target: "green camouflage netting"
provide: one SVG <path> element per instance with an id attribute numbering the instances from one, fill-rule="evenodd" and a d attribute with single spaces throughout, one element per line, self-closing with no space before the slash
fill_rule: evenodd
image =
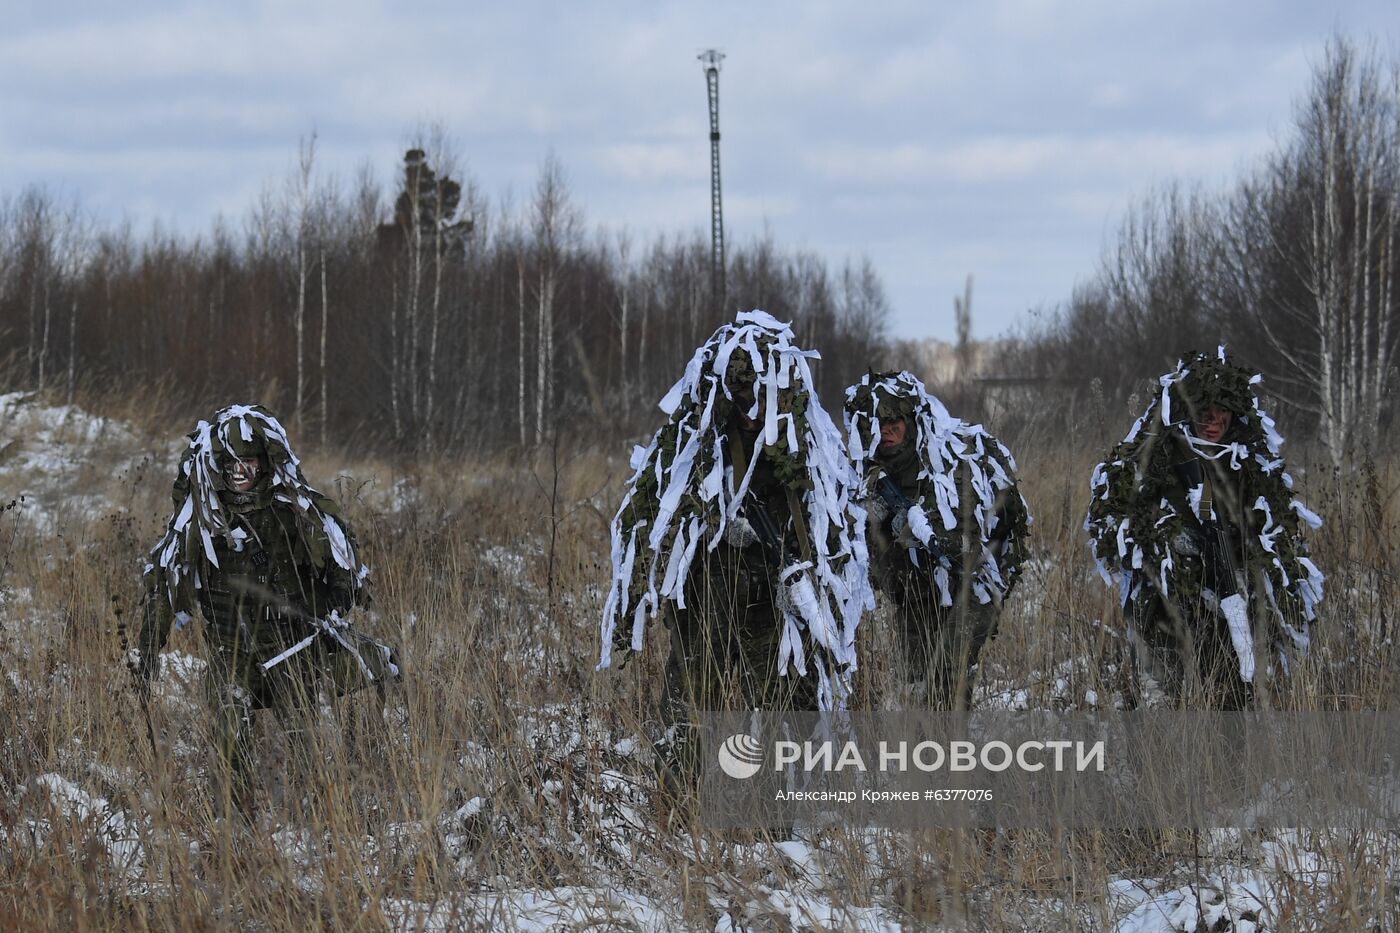
<path id="1" fill-rule="evenodd" d="M 880 439 L 880 418 L 908 418 L 913 428 L 913 443 L 919 459 L 919 508 L 909 509 L 909 527 L 919 541 L 938 559 L 931 571 L 942 605 L 951 606 L 958 587 L 954 562 L 964 559 L 964 531 L 971 541 L 980 542 L 981 551 L 969 588 L 979 603 L 999 602 L 1010 594 L 1026 558 L 1031 514 L 1017 487 L 1015 461 L 1007 448 L 983 428 L 952 417 L 916 376 L 909 372 L 871 373 L 847 390 L 845 417 L 849 454 L 859 473 L 870 478 L 878 466 L 875 456 Z"/>
<path id="2" fill-rule="evenodd" d="M 820 707 L 828 709 L 843 705 L 856 664 L 855 633 L 863 611 L 874 606 L 868 576 L 864 512 L 853 502 L 858 480 L 845 456 L 840 433 L 815 398 L 808 362 L 819 354 L 796 347 L 791 328 L 759 310 L 739 314 L 736 324 L 722 326 L 693 356 L 684 374 L 659 405 L 669 418 L 647 446 L 634 449 L 626 494 L 611 527 L 613 575 L 602 620 L 601 668 L 609 667 L 614 649 L 641 651 L 646 625 L 668 600 L 683 608 L 686 578 L 699 550 L 713 551 L 724 539 L 725 526 L 739 515 L 760 455 L 773 465 L 775 477 L 797 495 L 810 541 L 811 554 L 778 573 L 791 596 L 783 609 L 779 670 L 815 678 Z M 752 451 L 747 451 L 748 473 L 739 475 L 723 461 L 723 432 L 741 389 L 752 384 L 755 397 L 746 414 L 761 425 Z"/>
<path id="3" fill-rule="evenodd" d="M 1217 519 L 1213 505 L 1203 497 L 1203 485 L 1187 486 L 1183 497 L 1175 466 L 1196 456 L 1228 470 L 1236 479 L 1244 514 L 1241 518 L 1246 581 L 1252 587 L 1262 580 L 1262 602 L 1294 644 L 1305 650 L 1323 588 L 1323 575 L 1311 560 L 1299 523 L 1318 528 L 1322 520 L 1293 495 L 1293 483 L 1281 455 L 1282 439 L 1261 407 L 1253 389 L 1263 378 L 1231 363 L 1222 346 L 1216 354 L 1195 353 L 1179 361 L 1174 371 L 1159 378 L 1160 391 L 1126 437 L 1092 473 L 1092 499 L 1084 525 L 1101 574 L 1108 583 L 1118 585 L 1123 605 L 1144 596 L 1149 588 L 1184 605 L 1200 597 L 1203 569 L 1201 558 L 1172 549 L 1171 543 Z M 1213 406 L 1233 412 L 1233 424 L 1217 444 L 1194 434 L 1192 422 Z"/>

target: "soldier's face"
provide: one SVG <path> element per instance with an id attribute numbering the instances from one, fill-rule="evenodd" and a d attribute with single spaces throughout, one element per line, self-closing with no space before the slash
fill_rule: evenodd
<path id="1" fill-rule="evenodd" d="M 227 488 L 237 492 L 247 492 L 255 486 L 266 468 L 263 457 L 259 455 L 244 459 L 229 454 L 224 461 L 222 470 Z"/>
<path id="2" fill-rule="evenodd" d="M 1232 412 L 1215 406 L 1211 406 L 1205 410 L 1193 424 L 1194 434 L 1202 439 L 1212 443 L 1218 443 L 1232 424 Z"/>
<path id="3" fill-rule="evenodd" d="M 898 419 L 880 419 L 881 442 L 879 446 L 881 450 L 891 450 L 903 444 L 907 435 L 907 423 L 903 418 Z"/>

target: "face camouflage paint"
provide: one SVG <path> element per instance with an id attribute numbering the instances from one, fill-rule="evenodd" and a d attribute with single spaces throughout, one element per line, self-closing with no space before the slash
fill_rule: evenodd
<path id="1" fill-rule="evenodd" d="M 227 455 L 224 460 L 222 472 L 226 485 L 231 489 L 237 492 L 247 492 L 257 485 L 259 479 L 264 471 L 260 456 L 241 458 L 235 455 Z"/>

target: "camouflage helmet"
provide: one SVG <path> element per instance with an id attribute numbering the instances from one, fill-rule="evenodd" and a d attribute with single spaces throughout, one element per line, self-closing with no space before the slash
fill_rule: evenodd
<path id="1" fill-rule="evenodd" d="M 872 410 L 879 420 L 909 419 L 913 417 L 919 402 L 918 388 L 914 383 L 904 378 L 905 373 L 896 371 L 878 372 L 871 371 L 864 380 L 848 394 L 845 409 L 851 417 L 868 417 Z"/>
<path id="2" fill-rule="evenodd" d="M 252 437 L 248 439 L 243 438 L 241 431 L 233 430 L 227 432 L 226 436 L 218 439 L 218 445 L 225 452 L 244 460 L 267 454 L 267 444 L 261 433 L 257 431 L 252 431 Z"/>
<path id="3" fill-rule="evenodd" d="M 298 462 L 292 453 L 282 425 L 270 411 L 258 405 L 232 405 L 219 409 L 209 420 L 201 420 L 188 437 L 189 445 L 182 456 L 173 492 L 175 502 L 183 502 L 195 486 L 210 492 L 222 492 L 228 487 L 224 472 L 231 458 L 247 461 L 261 456 L 265 461 L 264 480 L 270 482 L 275 474 L 286 473 L 289 478 L 298 474 Z"/>
<path id="4" fill-rule="evenodd" d="M 1248 415 L 1256 406 L 1249 371 L 1232 363 L 1223 347 L 1215 354 L 1196 352 L 1184 356 L 1177 367 L 1181 375 L 1171 389 L 1173 421 L 1197 420 L 1208 408 L 1214 407 L 1229 411 L 1238 416 Z"/>
<path id="5" fill-rule="evenodd" d="M 723 379 L 724 384 L 732 394 L 744 388 L 753 386 L 757 379 L 757 374 L 754 369 L 752 360 L 747 352 L 735 352 L 730 355 Z"/>

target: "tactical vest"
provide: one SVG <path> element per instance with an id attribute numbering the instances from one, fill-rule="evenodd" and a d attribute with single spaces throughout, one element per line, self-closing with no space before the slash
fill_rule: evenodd
<path id="1" fill-rule="evenodd" d="M 295 614 L 314 614 L 317 604 L 315 573 L 304 544 L 300 540 L 296 517 L 288 506 L 276 503 L 232 516 L 232 535 L 215 537 L 214 546 L 218 567 L 204 560 L 199 600 L 210 638 L 229 646 L 237 644 L 257 652 L 283 642 L 299 628 Z"/>

